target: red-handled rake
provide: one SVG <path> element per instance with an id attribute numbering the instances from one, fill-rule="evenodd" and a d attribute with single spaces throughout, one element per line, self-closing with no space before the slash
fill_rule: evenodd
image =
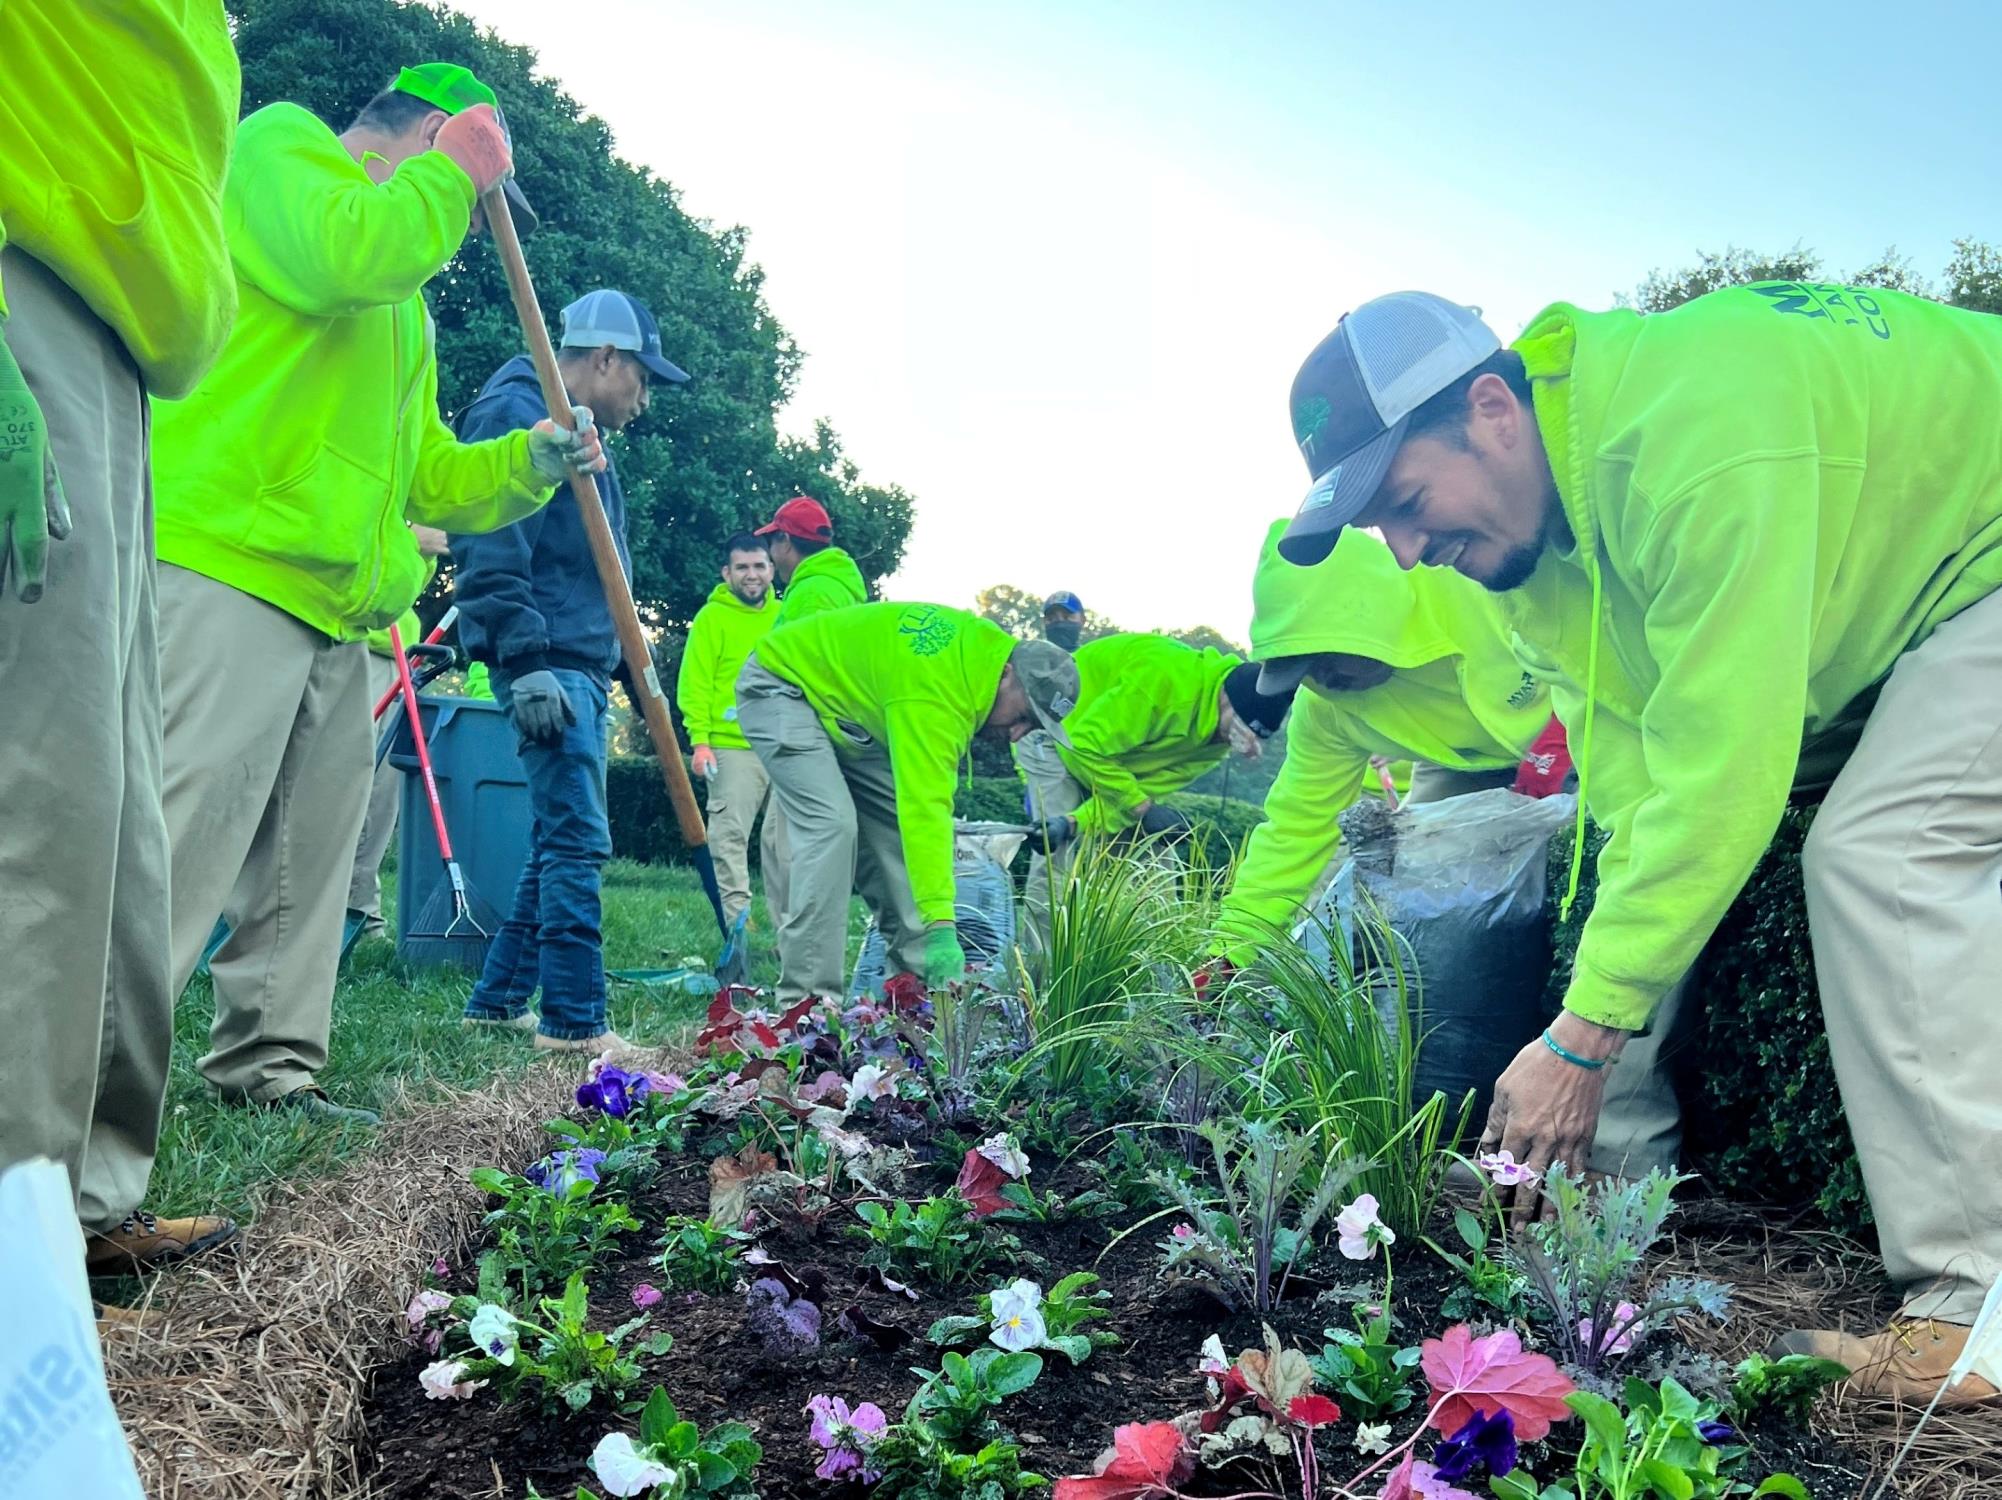
<path id="1" fill-rule="evenodd" d="M 455 958 L 473 968 L 480 967 L 500 917 L 467 882 L 453 851 L 436 782 L 408 658 L 398 630 L 391 625 L 389 633 L 405 715 L 446 876 L 446 884 L 434 890 L 402 936 L 405 942 L 452 945 L 461 951 L 433 947 L 431 954 L 448 962 Z"/>

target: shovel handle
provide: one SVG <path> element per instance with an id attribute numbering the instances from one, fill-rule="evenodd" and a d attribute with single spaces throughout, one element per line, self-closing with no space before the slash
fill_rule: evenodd
<path id="1" fill-rule="evenodd" d="M 572 470 L 568 482 L 583 521 L 595 567 L 617 631 L 627 675 L 628 696 L 636 701 L 653 745 L 684 842 L 691 848 L 706 845 L 706 827 L 683 761 L 667 702 L 594 480 Z M 510 293 L 551 420 L 564 430 L 572 427 L 571 407 L 503 189 L 497 186 L 480 200 L 508 282 Z"/>

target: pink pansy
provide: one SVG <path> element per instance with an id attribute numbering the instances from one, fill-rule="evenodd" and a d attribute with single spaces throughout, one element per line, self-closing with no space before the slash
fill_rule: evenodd
<path id="1" fill-rule="evenodd" d="M 663 1301 L 664 1293 L 650 1284 L 643 1283 L 634 1287 L 631 1293 L 631 1301 L 636 1309 L 646 1310 Z"/>
<path id="2" fill-rule="evenodd" d="M 1408 1453 L 1399 1466 L 1392 1472 L 1379 1492 L 1378 1500 L 1478 1500 L 1477 1496 L 1439 1478 L 1435 1466 Z"/>
<path id="3" fill-rule="evenodd" d="M 413 1331 L 421 1331 L 433 1313 L 449 1309 L 453 1299 L 443 1291 L 425 1290 L 417 1293 L 407 1306 L 405 1316 Z"/>
<path id="4" fill-rule="evenodd" d="M 1581 1319 L 1578 1326 L 1578 1338 L 1587 1348 L 1600 1355 L 1629 1353 L 1641 1335 L 1638 1327 L 1639 1311 L 1632 1303 L 1623 1301 L 1616 1306 L 1607 1338 L 1603 1345 L 1595 1341 L 1595 1328 L 1592 1318 Z"/>
<path id="5" fill-rule="evenodd" d="M 1195 1238 L 1195 1231 L 1192 1225 L 1187 1223 L 1178 1223 L 1171 1231 L 1171 1237 L 1177 1240 L 1189 1240 Z"/>
<path id="6" fill-rule="evenodd" d="M 467 1399 L 488 1383 L 484 1380 L 467 1382 L 463 1378 L 468 1367 L 463 1361 L 452 1360 L 437 1362 L 425 1368 L 419 1375 L 420 1384 L 429 1399 Z"/>
<path id="7" fill-rule="evenodd" d="M 1343 1209 L 1336 1219 L 1338 1247 L 1342 1255 L 1353 1260 L 1365 1260 L 1372 1256 L 1377 1246 L 1387 1246 L 1395 1242 L 1396 1234 L 1378 1218 L 1379 1203 L 1373 1194 L 1363 1193 Z"/>
<path id="8" fill-rule="evenodd" d="M 1012 1135 L 1002 1132 L 989 1138 L 976 1148 L 979 1155 L 999 1168 L 1009 1179 L 1020 1180 L 1030 1174 L 1030 1162 Z"/>
<path id="9" fill-rule="evenodd" d="M 1482 1154 L 1477 1159 L 1477 1163 L 1496 1185 L 1509 1188 L 1533 1185 L 1540 1180 L 1540 1173 L 1527 1165 L 1515 1162 L 1512 1151 L 1502 1150 L 1497 1152 Z"/>

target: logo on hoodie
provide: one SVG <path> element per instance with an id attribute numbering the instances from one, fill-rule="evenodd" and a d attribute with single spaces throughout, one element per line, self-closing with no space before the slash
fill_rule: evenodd
<path id="1" fill-rule="evenodd" d="M 1520 685 L 1507 699 L 1507 705 L 1512 708 L 1522 708 L 1532 702 L 1539 690 L 1538 682 L 1528 671 L 1522 673 Z"/>
<path id="2" fill-rule="evenodd" d="M 899 632 L 915 656 L 927 657 L 937 655 L 951 645 L 957 634 L 957 626 L 950 616 L 935 606 L 919 605 L 904 610 L 899 619 Z"/>

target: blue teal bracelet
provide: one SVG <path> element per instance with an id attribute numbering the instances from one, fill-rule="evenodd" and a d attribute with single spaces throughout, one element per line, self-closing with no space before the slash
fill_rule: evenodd
<path id="1" fill-rule="evenodd" d="M 1572 1052 L 1556 1040 L 1550 1028 L 1546 1027 L 1542 1035 L 1542 1040 L 1549 1050 L 1567 1062 L 1589 1071 L 1602 1070 L 1610 1059 L 1590 1059 Z"/>

